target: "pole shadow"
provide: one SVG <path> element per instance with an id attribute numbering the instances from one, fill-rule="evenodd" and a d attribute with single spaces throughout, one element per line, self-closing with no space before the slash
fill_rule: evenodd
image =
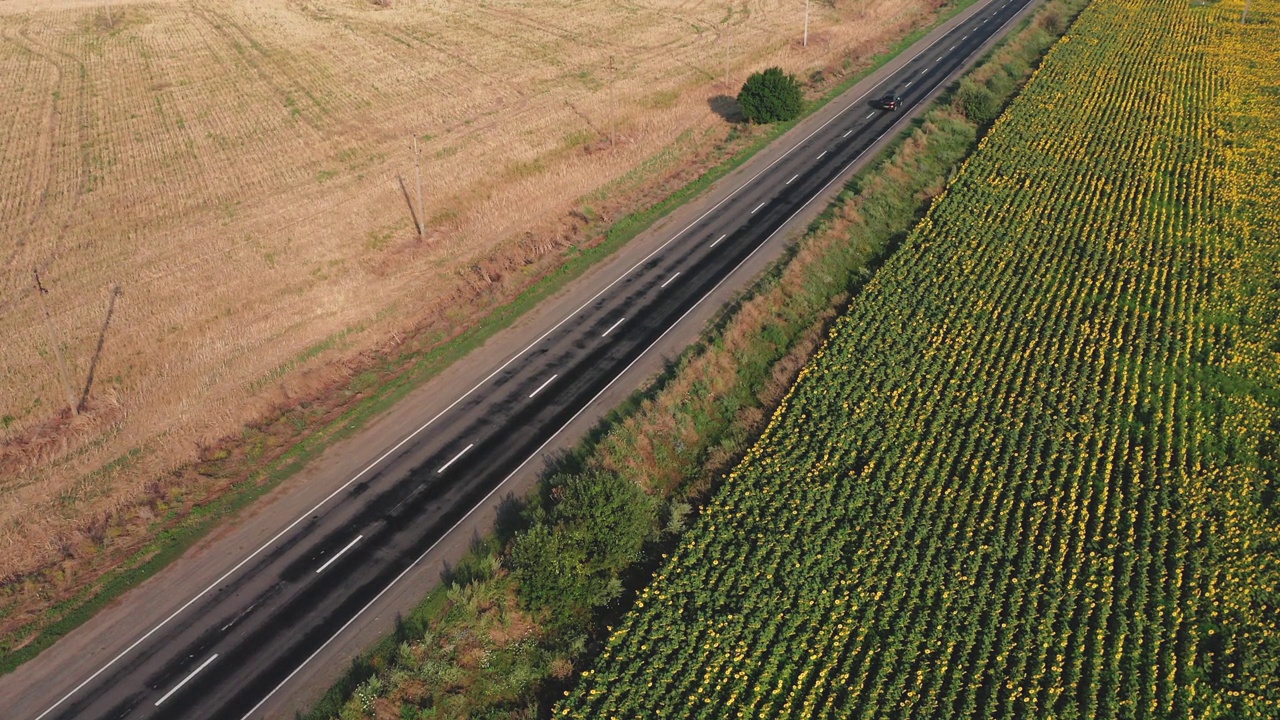
<path id="1" fill-rule="evenodd" d="M 84 412 L 94 381 L 97 367 L 104 348 L 106 335 L 114 313 L 116 302 L 122 291 L 120 284 L 115 284 L 112 288 L 106 313 L 101 327 L 97 344 L 91 360 L 85 385 L 77 407 L 77 412 Z"/>

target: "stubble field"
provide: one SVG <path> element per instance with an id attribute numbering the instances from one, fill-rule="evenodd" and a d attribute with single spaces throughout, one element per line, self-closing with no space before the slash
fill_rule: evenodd
<path id="1" fill-rule="evenodd" d="M 799 73 L 839 70 L 850 55 L 866 57 L 926 18 L 935 4 L 915 0 L 815 3 L 809 48 L 798 45 L 804 3 L 758 2 L 400 2 L 387 9 L 365 1 L 132 3 L 9 0 L 0 4 L 0 111 L 0 546 L 0 578 L 12 579 L 111 543 L 100 530 L 121 512 L 147 512 L 141 502 L 165 473 L 244 424 L 342 377 L 352 357 L 398 342 L 402 332 L 428 323 L 443 334 L 475 318 L 467 299 L 495 284 L 511 295 L 583 238 L 580 228 L 593 213 L 626 211 L 698 163 L 731 132 L 709 100 L 734 90 L 749 71 L 776 63 Z M 406 201 L 417 194 L 411 140 L 416 137 L 421 151 L 424 239 L 418 240 Z"/>

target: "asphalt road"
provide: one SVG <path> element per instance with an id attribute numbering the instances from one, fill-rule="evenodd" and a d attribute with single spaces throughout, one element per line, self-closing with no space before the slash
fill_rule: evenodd
<path id="1" fill-rule="evenodd" d="M 94 672 L 43 678 L 41 720 L 56 718 L 260 718 L 272 707 L 265 703 L 345 630 L 470 515 L 543 450 L 568 425 L 616 384 L 637 386 L 644 378 L 629 370 L 731 277 L 742 282 L 738 270 L 818 197 L 827 197 L 874 145 L 903 126 L 903 114 L 932 95 L 1032 0 L 992 0 L 940 37 L 928 38 L 906 52 L 911 58 L 872 89 L 840 100 L 829 119 L 620 275 L 465 392 L 307 512 L 287 522 L 268 542 L 248 551 L 202 592 L 194 593 L 162 621 L 103 658 Z M 904 106 L 895 113 L 875 108 L 871 100 L 887 93 L 900 95 Z"/>

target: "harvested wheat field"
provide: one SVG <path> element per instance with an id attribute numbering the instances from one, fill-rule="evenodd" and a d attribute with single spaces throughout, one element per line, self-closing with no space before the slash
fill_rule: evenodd
<path id="1" fill-rule="evenodd" d="M 443 336 L 474 318 L 465 299 L 495 283 L 510 297 L 562 256 L 578 219 L 607 206 L 615 216 L 637 206 L 725 141 L 731 126 L 711 110 L 709 98 L 735 91 L 748 72 L 775 63 L 803 75 L 826 68 L 828 80 L 932 16 L 935 0 L 815 1 L 808 49 L 799 45 L 804 2 L 517 0 L 374 3 L 366 0 L 218 0 L 152 3 L 2 0 L 0 9 L 0 222 L 0 576 L 9 584 L 76 553 L 77 539 L 142 502 L 155 480 L 274 408 L 316 392 L 344 373 L 345 363 L 429 322 Z M 412 140 L 421 156 L 424 238 L 419 239 L 408 205 L 417 194 Z"/>

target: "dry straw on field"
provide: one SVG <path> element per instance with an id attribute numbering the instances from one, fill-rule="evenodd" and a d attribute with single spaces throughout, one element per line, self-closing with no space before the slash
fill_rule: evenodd
<path id="1" fill-rule="evenodd" d="M 527 240 L 526 231 L 555 227 L 588 197 L 674 144 L 690 153 L 723 139 L 728 124 L 710 109 L 709 98 L 725 93 L 724 74 L 736 85 L 750 71 L 773 63 L 801 73 L 830 66 L 919 22 L 934 3 L 920 0 L 836 0 L 814 2 L 809 48 L 798 45 L 805 3 L 776 1 L 601 3 L 584 0 L 404 1 L 382 5 L 364 0 L 219 0 L 151 3 L 9 0 L 0 4 L 0 188 L 0 544 L 0 577 L 12 577 L 75 550 L 71 537 L 145 496 L 153 479 L 267 410 L 335 377 L 337 361 L 376 346 L 467 292 L 469 267 L 507 251 L 536 254 L 556 247 Z M 418 242 L 405 200 L 416 195 L 411 137 L 422 149 L 425 240 Z M 82 414 L 58 420 L 69 401 L 78 402 L 93 375 Z M 670 172 L 684 157 L 676 151 L 655 172 Z M 105 324 L 114 283 L 123 288 Z M 499 282 L 501 273 L 486 271 L 478 282 Z"/>

